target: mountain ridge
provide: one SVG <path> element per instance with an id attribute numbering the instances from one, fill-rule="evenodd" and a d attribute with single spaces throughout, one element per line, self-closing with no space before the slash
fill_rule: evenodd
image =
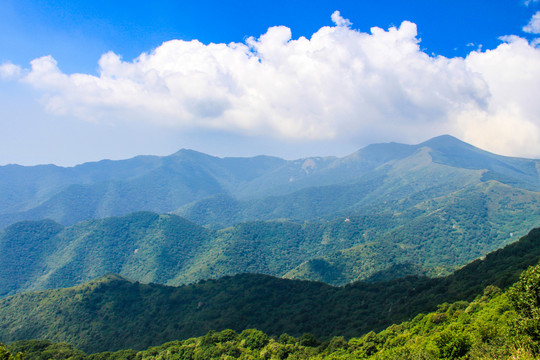
<path id="1" fill-rule="evenodd" d="M 250 158 L 232 157 L 221 158 L 188 149 L 182 149 L 168 156 L 143 155 L 123 160 L 106 160 L 81 164 L 73 167 L 59 167 L 55 165 L 41 165 L 30 167 L 14 165 L 0 166 L 0 228 L 18 221 L 51 218 L 65 225 L 70 225 L 85 219 L 122 215 L 135 211 L 174 212 L 188 204 L 204 201 L 215 196 L 227 195 L 239 201 L 263 200 L 273 196 L 285 196 L 301 190 L 326 186 L 342 186 L 354 184 L 376 174 L 384 175 L 400 164 L 424 151 L 430 156 L 426 163 L 445 165 L 457 170 L 468 170 L 472 177 L 475 171 L 482 171 L 483 180 L 495 180 L 528 190 L 540 191 L 540 160 L 505 157 L 484 151 L 448 135 L 444 135 L 416 145 L 389 143 L 369 145 L 345 157 L 311 157 L 294 160 L 288 160 L 262 155 Z"/>

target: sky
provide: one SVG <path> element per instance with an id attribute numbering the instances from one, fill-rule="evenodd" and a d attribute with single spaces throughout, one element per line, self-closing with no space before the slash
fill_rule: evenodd
<path id="1" fill-rule="evenodd" d="M 251 156 L 263 154 L 292 159 L 310 156 L 344 156 L 372 143 L 395 142 L 414 144 L 448 133 L 474 145 L 502 155 L 540 158 L 540 1 L 532 0 L 429 1 L 425 0 L 280 1 L 89 1 L 0 0 L 0 164 L 16 163 L 26 165 L 53 163 L 64 166 L 103 159 L 121 159 L 143 154 L 166 155 L 185 147 L 217 156 Z"/>

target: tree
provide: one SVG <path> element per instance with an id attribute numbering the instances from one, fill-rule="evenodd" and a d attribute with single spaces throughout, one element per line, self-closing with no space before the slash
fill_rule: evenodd
<path id="1" fill-rule="evenodd" d="M 2 344 L 0 342 L 0 360 L 22 360 L 23 358 L 22 354 L 20 353 L 18 353 L 14 356 L 10 353 L 8 349 Z"/>
<path id="2" fill-rule="evenodd" d="M 253 349 L 255 350 L 263 348 L 269 341 L 269 337 L 261 331 L 254 329 L 246 329 L 240 334 L 240 338 L 243 339 L 243 345 L 247 348 Z"/>
<path id="3" fill-rule="evenodd" d="M 522 274 L 518 282 L 509 290 L 508 295 L 518 315 L 516 323 L 516 329 L 518 333 L 528 338 L 531 350 L 536 355 L 540 354 L 540 265 L 532 266 Z"/>

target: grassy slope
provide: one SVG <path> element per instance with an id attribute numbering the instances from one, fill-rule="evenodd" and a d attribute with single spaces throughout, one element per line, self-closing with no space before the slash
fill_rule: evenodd
<path id="1" fill-rule="evenodd" d="M 540 222 L 540 193 L 510 187 L 495 181 L 490 181 L 453 192 L 448 195 L 421 202 L 400 212 L 385 216 L 377 215 L 386 223 L 364 228 L 365 243 L 312 259 L 289 271 L 285 276 L 289 278 L 317 280 L 334 284 L 343 284 L 357 280 L 364 280 L 379 271 L 385 271 L 388 267 L 406 263 L 418 266 L 420 273 L 432 274 L 443 273 L 457 266 L 468 262 L 500 247 L 523 235 L 522 229 L 534 227 Z M 357 217 L 350 217 L 349 221 L 356 221 Z M 391 208 L 399 208 L 401 204 L 397 204 Z"/>

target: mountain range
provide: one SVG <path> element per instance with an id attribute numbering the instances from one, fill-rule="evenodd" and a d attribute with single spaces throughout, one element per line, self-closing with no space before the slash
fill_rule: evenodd
<path id="1" fill-rule="evenodd" d="M 344 158 L 313 158 L 291 161 L 268 157 L 222 159 L 187 150 L 165 157 L 142 156 L 122 161 L 104 161 L 65 168 L 50 165 L 30 167 L 11 165 L 0 167 L 0 218 L 6 226 L 0 233 L 0 261 L 7 266 L 0 267 L 0 297 L 20 292 L 78 285 L 107 273 L 116 273 L 137 281 L 177 285 L 242 273 L 258 273 L 294 279 L 316 280 L 337 286 L 360 280 L 388 280 L 408 275 L 442 276 L 517 239 L 540 222 L 540 161 L 499 156 L 483 151 L 449 136 L 442 136 L 417 145 L 389 144 L 372 145 Z"/>
<path id="2" fill-rule="evenodd" d="M 526 232 L 540 223 L 540 161 L 494 155 L 446 135 L 415 145 L 390 143 L 371 145 L 345 157 L 315 157 L 289 161 L 273 157 L 219 158 L 185 149 L 166 157 L 142 156 L 120 161 L 105 160 L 66 168 L 51 165 L 31 166 L 6 165 L 0 169 L 0 341 L 9 342 L 34 338 L 68 342 L 89 353 L 131 348 L 141 349 L 171 340 L 204 337 L 163 345 L 160 350 L 134 351 L 89 355 L 94 359 L 142 357 L 187 350 L 193 353 L 239 355 L 259 348 L 261 359 L 274 351 L 322 353 L 339 343 L 337 352 L 367 356 L 388 346 L 389 357 L 406 336 L 420 336 L 418 353 L 453 359 L 469 353 L 475 358 L 499 352 L 495 339 L 505 346 L 505 354 L 516 354 L 509 346 L 520 340 L 520 351 L 536 354 L 538 346 L 524 346 L 540 336 L 529 332 L 537 323 L 510 324 L 514 321 L 528 321 L 519 308 L 512 309 L 506 294 L 514 296 L 516 303 L 528 304 L 539 267 L 529 269 L 519 288 L 503 293 L 492 285 L 505 289 L 516 281 L 522 271 L 540 260 L 540 229 Z M 83 353 L 69 345 L 40 341 L 24 341 L 10 345 L 10 349 L 28 351 L 38 358 L 87 358 Z M 526 333 L 493 335 L 499 325 L 510 332 L 514 325 Z M 473 336 L 462 333 L 474 315 Z M 329 341 L 321 347 L 315 337 Z M 0 344 L 0 356 L 9 351 Z M 343 337 L 363 336 L 346 342 Z"/>
<path id="3" fill-rule="evenodd" d="M 303 220 L 333 217 L 337 214 L 359 213 L 377 210 L 389 202 L 407 201 L 398 209 L 492 180 L 520 190 L 540 191 L 540 161 L 500 156 L 481 150 L 445 134 L 417 145 L 407 145 L 394 143 L 370 145 L 346 157 L 315 157 L 289 161 L 273 157 L 261 156 L 250 158 L 219 158 L 189 150 L 182 150 L 169 156 L 138 156 L 131 159 L 117 161 L 105 160 L 66 168 L 53 165 L 28 166 L 8 165 L 0 167 L 0 226 L 4 227 L 12 223 L 24 220 L 52 219 L 64 225 L 71 225 L 83 220 L 123 215 L 142 210 L 161 213 L 174 212 L 200 224 L 217 228 L 251 220 L 290 219 Z"/>

